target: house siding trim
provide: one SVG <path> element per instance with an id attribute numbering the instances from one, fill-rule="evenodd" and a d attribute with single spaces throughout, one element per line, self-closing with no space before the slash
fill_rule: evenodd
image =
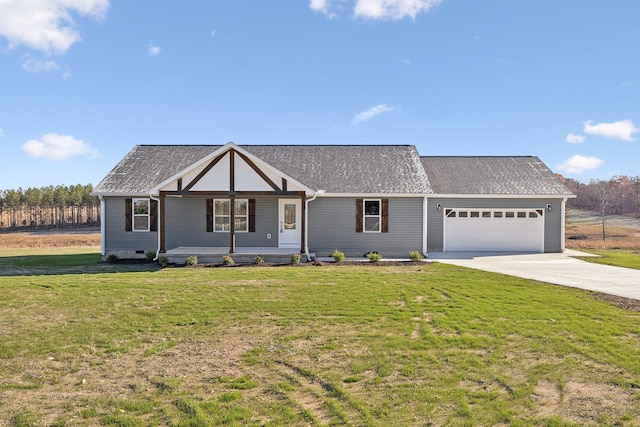
<path id="1" fill-rule="evenodd" d="M 424 229 L 425 225 L 423 221 L 423 204 L 424 196 L 412 198 L 404 198 L 388 197 L 389 203 L 388 211 L 389 225 L 388 233 L 360 233 L 355 231 L 356 211 L 355 198 L 317 198 L 309 207 L 308 218 L 308 241 L 309 251 L 314 253 L 318 256 L 330 256 L 335 249 L 342 251 L 348 256 L 363 256 L 370 251 L 375 251 L 386 257 L 399 257 L 406 258 L 412 250 L 421 250 L 423 243 L 423 234 L 419 231 Z"/>
<path id="2" fill-rule="evenodd" d="M 469 199 L 547 199 L 570 198 L 576 198 L 576 195 L 566 196 L 562 195 L 544 194 L 434 194 L 430 196 L 445 199 L 458 199 L 462 198 Z"/>
<path id="3" fill-rule="evenodd" d="M 158 231 L 139 232 L 135 233 L 130 231 L 125 231 L 125 216 L 123 212 L 125 208 L 125 197 L 117 197 L 103 196 L 101 203 L 101 211 L 104 203 L 104 209 L 101 213 L 101 232 L 105 237 L 101 243 L 102 248 L 102 256 L 106 257 L 111 254 L 117 255 L 120 258 L 126 259 L 145 258 L 145 253 L 151 251 L 156 251 L 158 246 Z"/>
<path id="4" fill-rule="evenodd" d="M 564 248 L 564 235 L 562 229 L 564 225 L 564 212 L 562 208 L 565 198 L 561 197 L 533 198 L 520 197 L 500 198 L 471 198 L 465 197 L 451 198 L 429 197 L 427 211 L 430 220 L 427 224 L 427 250 L 431 252 L 442 252 L 444 247 L 444 219 L 445 209 L 452 208 L 503 209 L 544 209 L 544 235 L 543 244 L 545 253 L 554 252 L 562 252 Z M 437 205 L 442 205 L 442 210 L 438 212 Z M 551 205 L 550 212 L 545 206 Z"/>

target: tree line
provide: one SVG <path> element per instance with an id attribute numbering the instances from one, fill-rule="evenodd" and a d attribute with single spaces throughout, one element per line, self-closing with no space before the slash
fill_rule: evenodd
<path id="1" fill-rule="evenodd" d="M 625 176 L 615 176 L 608 180 L 592 180 L 587 183 L 582 183 L 573 179 L 560 177 L 565 184 L 577 197 L 574 199 L 569 199 L 567 203 L 568 207 L 573 208 L 594 211 L 604 214 L 609 214 L 622 215 L 640 218 L 640 176 L 631 177 Z"/>
<path id="2" fill-rule="evenodd" d="M 91 184 L 87 185 L 78 184 L 69 186 L 59 185 L 36 188 L 0 190 L 0 231 L 45 228 L 64 228 L 91 225 L 98 225 L 100 221 L 100 203 L 98 197 L 90 195 L 94 188 Z"/>

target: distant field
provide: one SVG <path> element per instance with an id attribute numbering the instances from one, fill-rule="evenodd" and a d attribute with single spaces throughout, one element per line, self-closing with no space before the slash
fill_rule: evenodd
<path id="1" fill-rule="evenodd" d="M 611 215 L 605 216 L 605 241 L 602 237 L 602 219 L 596 213 L 576 210 L 570 210 L 567 215 L 566 228 L 566 247 L 573 249 L 615 249 L 640 250 L 640 219 Z"/>
<path id="2" fill-rule="evenodd" d="M 99 230 L 82 230 L 80 231 L 74 230 L 66 232 L 43 230 L 45 231 L 10 233 L 0 233 L 0 252 L 2 248 L 53 248 L 76 247 L 100 247 L 100 234 Z"/>
<path id="3" fill-rule="evenodd" d="M 640 425 L 640 314 L 637 303 L 620 308 L 588 292 L 441 264 L 411 264 L 404 266 L 335 266 L 224 268 L 170 268 L 161 270 L 152 265 L 100 264 L 98 250 L 61 248 L 58 255 L 38 248 L 0 257 L 0 426 L 199 426 L 210 425 L 295 426 L 351 425 L 358 426 L 484 425 L 489 426 Z"/>

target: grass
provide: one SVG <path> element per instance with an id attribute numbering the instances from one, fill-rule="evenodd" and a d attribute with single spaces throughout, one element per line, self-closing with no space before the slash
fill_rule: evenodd
<path id="1" fill-rule="evenodd" d="M 590 249 L 585 249 L 584 252 L 599 255 L 599 257 L 581 257 L 579 258 L 589 262 L 635 269 L 640 269 L 640 251 L 636 250 L 612 250 Z"/>
<path id="2" fill-rule="evenodd" d="M 636 269 L 640 269 L 640 234 L 637 228 L 614 225 L 606 225 L 607 239 L 603 240 L 601 234 L 602 231 L 601 224 L 587 223 L 583 223 L 574 221 L 567 224 L 567 235 L 568 239 L 566 243 L 568 248 L 582 251 L 593 254 L 600 255 L 599 257 L 580 257 L 585 261 L 589 262 Z M 571 238 L 572 237 L 580 237 L 579 239 Z"/>
<path id="3" fill-rule="evenodd" d="M 157 264 L 123 264 L 119 265 L 107 264 L 99 264 L 101 260 L 99 249 L 94 247 L 80 248 L 62 248 L 53 247 L 49 248 L 0 248 L 0 276 L 10 276 L 23 275 L 27 276 L 38 275 L 77 274 L 105 272 L 103 273 L 113 272 L 136 271 L 147 270 L 157 268 Z"/>
<path id="4" fill-rule="evenodd" d="M 46 251 L 31 250 L 31 255 L 14 251 L 0 253 L 0 416 L 11 425 L 151 426 L 224 425 L 509 425 L 640 425 L 640 313 L 622 310 L 583 291 L 441 264 L 397 266 L 329 266 L 216 269 L 170 268 L 143 272 L 130 266 L 97 264 L 98 254 L 75 249 L 56 256 Z"/>

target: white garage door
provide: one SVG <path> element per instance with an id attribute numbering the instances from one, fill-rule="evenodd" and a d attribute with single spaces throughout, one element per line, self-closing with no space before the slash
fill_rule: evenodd
<path id="1" fill-rule="evenodd" d="M 444 251 L 507 251 L 544 252 L 544 209 L 458 209 L 445 209 L 444 230 Z"/>

